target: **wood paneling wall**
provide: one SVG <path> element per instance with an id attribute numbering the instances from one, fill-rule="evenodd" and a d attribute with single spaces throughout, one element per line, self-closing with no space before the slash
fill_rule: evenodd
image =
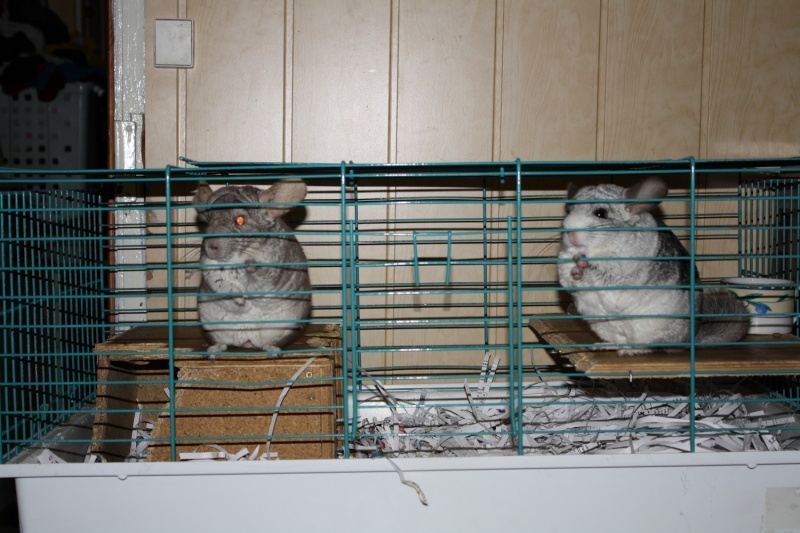
<path id="1" fill-rule="evenodd" d="M 604 56 L 600 69 L 603 99 L 599 100 L 598 159 L 653 159 L 682 157 L 699 153 L 703 36 L 703 3 L 680 0 L 664 0 L 656 2 L 626 0 L 610 2 L 604 6 L 603 34 Z"/>
<path id="2" fill-rule="evenodd" d="M 748 1 L 719 0 L 706 4 L 706 40 L 704 66 L 704 89 L 701 151 L 710 157 L 769 156 L 797 156 L 800 152 L 800 2 L 788 0 Z"/>
<path id="3" fill-rule="evenodd" d="M 147 0 L 148 46 L 152 38 L 152 18 L 185 17 L 195 20 L 195 67 L 189 70 L 155 69 L 148 57 L 146 76 L 146 165 L 176 164 L 180 155 L 206 160 L 409 162 L 420 161 L 649 159 L 694 156 L 705 158 L 797 155 L 800 142 L 800 2 L 777 0 L 329 0 Z"/>

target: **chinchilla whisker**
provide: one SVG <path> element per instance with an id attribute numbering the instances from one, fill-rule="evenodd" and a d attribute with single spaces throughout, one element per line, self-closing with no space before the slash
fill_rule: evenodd
<path id="1" fill-rule="evenodd" d="M 201 253 L 200 246 L 189 248 L 183 250 L 183 254 L 178 263 L 182 263 L 188 265 L 195 265 L 200 261 Z M 199 270 L 196 268 L 186 268 L 184 271 L 184 279 L 188 280 L 199 275 Z"/>
<path id="2" fill-rule="evenodd" d="M 556 257 L 558 254 L 558 250 L 560 245 L 561 233 L 559 232 L 546 236 L 535 244 L 537 249 L 533 257 Z M 531 242 L 527 245 L 530 246 Z"/>

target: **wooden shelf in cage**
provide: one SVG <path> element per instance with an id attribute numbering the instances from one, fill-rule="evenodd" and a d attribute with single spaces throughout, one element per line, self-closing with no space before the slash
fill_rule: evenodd
<path id="1" fill-rule="evenodd" d="M 747 335 L 742 343 L 726 346 L 698 347 L 695 352 L 695 373 L 722 376 L 764 375 L 778 371 L 800 374 L 800 345 L 778 343 L 789 341 L 800 341 L 798 337 L 791 335 Z M 582 347 L 570 348 L 558 348 L 558 355 L 565 358 L 579 371 L 596 378 L 612 379 L 630 375 L 638 377 L 685 377 L 690 375 L 690 354 L 688 349 L 680 351 L 645 354 L 629 357 L 619 356 L 616 350 L 596 351 Z M 562 319 L 531 319 L 529 325 L 543 343 L 553 346 L 568 344 L 589 344 L 600 342 L 584 320 L 566 316 Z"/>
<path id="2" fill-rule="evenodd" d="M 134 357 L 138 360 L 161 359 L 168 357 L 168 337 L 169 331 L 166 326 L 154 326 L 142 325 L 111 337 L 95 347 L 96 352 L 117 358 Z M 173 329 L 173 342 L 176 360 L 198 359 L 207 360 L 203 354 L 208 348 L 209 344 L 200 326 L 176 325 Z M 339 346 L 330 343 L 334 340 L 341 342 L 342 333 L 340 324 L 327 323 L 325 324 L 310 324 L 305 330 L 303 335 L 288 348 L 292 350 L 302 350 Z M 275 360 L 271 358 L 254 356 L 248 353 L 240 357 L 233 354 L 221 356 L 220 360 L 230 361 L 244 358 L 248 361 L 260 360 Z M 238 352 L 258 352 L 254 350 L 234 348 Z"/>

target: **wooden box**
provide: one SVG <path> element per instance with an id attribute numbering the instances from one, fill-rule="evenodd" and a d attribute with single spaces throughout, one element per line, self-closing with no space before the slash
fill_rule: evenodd
<path id="1" fill-rule="evenodd" d="M 174 416 L 177 460 L 182 452 L 209 451 L 208 444 L 217 445 L 233 455 L 246 446 L 251 453 L 259 446 L 259 455 L 266 451 L 268 434 L 270 451 L 280 459 L 334 458 L 336 453 L 336 418 L 341 402 L 338 356 L 341 345 L 341 329 L 337 324 L 310 325 L 303 336 L 286 350 L 303 351 L 275 359 L 259 356 L 257 352 L 234 354 L 210 360 L 202 355 L 208 344 L 199 327 L 179 326 L 173 328 L 175 355 L 171 371 L 168 356 L 167 328 L 141 327 L 130 330 L 96 346 L 98 357 L 98 396 L 91 452 L 110 461 L 124 461 L 131 452 L 133 426 L 136 410 L 141 413 L 142 424 L 152 422 L 152 431 L 146 453 L 147 461 L 169 461 L 171 457 L 170 437 L 171 419 L 169 396 L 170 372 L 174 374 Z M 314 358 L 294 381 L 290 380 L 310 358 Z M 270 427 L 279 399 L 280 403 L 272 433 Z"/>

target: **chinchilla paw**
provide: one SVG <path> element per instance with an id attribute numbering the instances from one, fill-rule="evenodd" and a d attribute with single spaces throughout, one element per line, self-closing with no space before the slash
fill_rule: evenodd
<path id="1" fill-rule="evenodd" d="M 612 343 L 597 343 L 591 347 L 591 351 L 617 351 L 618 355 L 624 357 L 650 353 L 653 351 L 651 348 L 644 346 L 631 347 Z"/>
<path id="2" fill-rule="evenodd" d="M 270 358 L 274 358 L 275 359 L 280 357 L 281 355 L 281 350 L 278 346 L 272 345 L 271 346 L 265 347 L 263 351 L 267 352 L 265 355 Z"/>
<path id="3" fill-rule="evenodd" d="M 575 261 L 576 265 L 579 269 L 585 269 L 590 267 L 590 264 L 585 259 L 586 256 L 582 254 L 578 254 L 580 255 L 576 255 L 573 259 Z"/>
<path id="4" fill-rule="evenodd" d="M 210 360 L 215 360 L 219 352 L 225 352 L 228 348 L 227 344 L 214 344 L 209 346 L 207 352 L 206 357 Z"/>
<path id="5" fill-rule="evenodd" d="M 650 353 L 654 352 L 651 348 L 644 347 L 637 347 L 633 348 L 622 348 L 618 350 L 618 355 L 621 357 L 625 357 L 638 355 Z"/>

